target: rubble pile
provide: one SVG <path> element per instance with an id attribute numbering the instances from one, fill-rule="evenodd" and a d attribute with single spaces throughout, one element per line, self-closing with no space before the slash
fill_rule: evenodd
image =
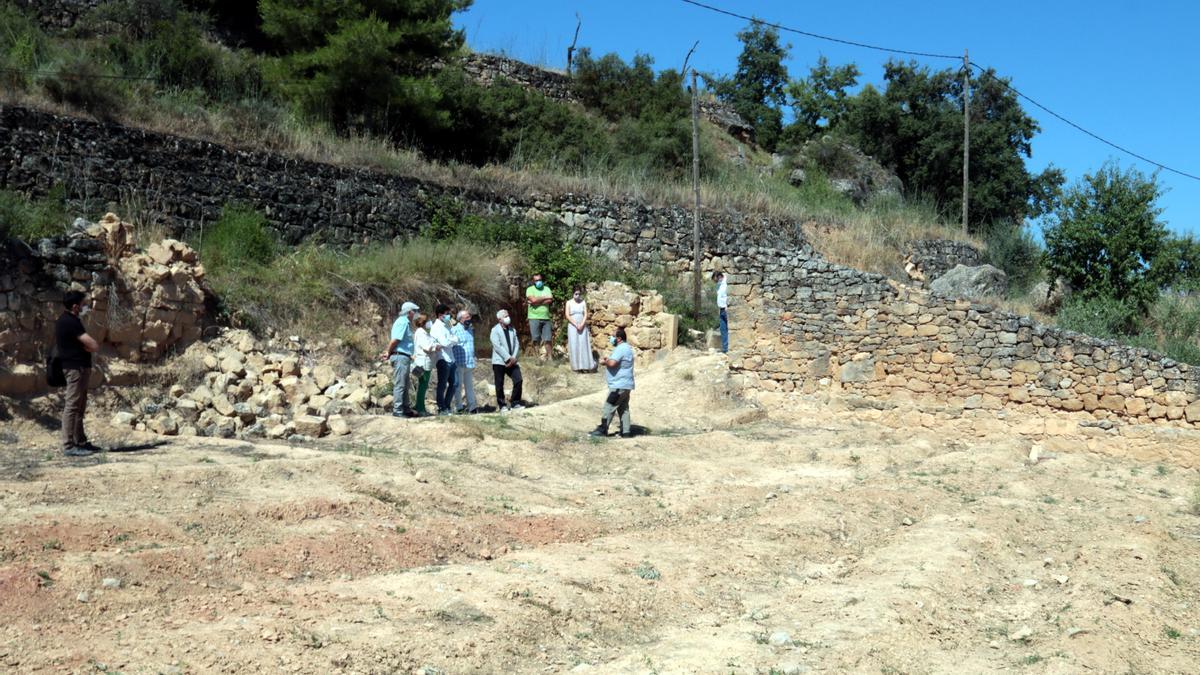
<path id="1" fill-rule="evenodd" d="M 392 401 L 390 376 L 385 370 L 374 374 L 361 369 L 343 376 L 331 366 L 318 363 L 315 356 L 325 348 L 324 344 L 307 345 L 296 336 L 260 342 L 245 330 L 225 330 L 218 338 L 193 345 L 176 363 L 191 363 L 203 373 L 200 384 L 190 387 L 176 383 L 160 396 L 141 400 L 136 409 L 115 413 L 112 425 L 167 435 L 307 440 L 329 435 L 341 436 L 350 433 L 349 415 L 390 410 Z"/>

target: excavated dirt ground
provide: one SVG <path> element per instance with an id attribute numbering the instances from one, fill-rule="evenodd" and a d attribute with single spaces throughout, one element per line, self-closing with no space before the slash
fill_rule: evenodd
<path id="1" fill-rule="evenodd" d="M 765 411 L 720 394 L 723 357 L 680 353 L 640 372 L 632 412 L 647 432 L 633 439 L 587 440 L 601 404 L 600 375 L 576 388 L 593 392 L 508 415 L 412 421 L 360 417 L 351 438 L 298 447 L 266 442 L 139 437 L 90 420 L 95 438 L 128 449 L 72 461 L 56 453 L 52 434 L 34 423 L 0 422 L 0 669 L 9 672 L 404 672 L 939 673 L 1196 672 L 1200 663 L 1200 517 L 1191 513 L 1196 470 L 1084 452 L 1047 453 L 1030 464 L 1030 439 L 1003 431 L 981 434 L 947 416 L 926 415 L 927 426 L 905 426 L 909 414 L 847 399 Z"/>

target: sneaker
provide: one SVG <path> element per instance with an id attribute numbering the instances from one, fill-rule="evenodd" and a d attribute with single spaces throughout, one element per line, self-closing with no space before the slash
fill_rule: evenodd
<path id="1" fill-rule="evenodd" d="M 98 446 L 89 441 L 78 447 L 80 447 L 93 453 L 98 453 L 105 452 L 105 449 Z"/>
<path id="2" fill-rule="evenodd" d="M 518 402 L 511 405 L 510 408 L 512 410 L 520 410 L 525 409 L 525 406 L 521 403 Z"/>
<path id="3" fill-rule="evenodd" d="M 620 438 L 633 438 L 634 434 L 632 432 L 628 433 L 621 433 L 619 434 Z"/>
<path id="4" fill-rule="evenodd" d="M 70 457 L 81 457 L 90 456 L 94 452 L 83 447 L 77 446 L 72 446 L 64 450 L 64 455 Z"/>
<path id="5" fill-rule="evenodd" d="M 479 408 L 472 408 L 466 413 L 472 415 L 479 414 Z"/>
<path id="6" fill-rule="evenodd" d="M 590 432 L 588 436 L 595 437 L 607 437 L 608 435 L 607 429 L 605 429 L 598 427 Z"/>
<path id="7" fill-rule="evenodd" d="M 415 418 L 420 416 L 416 411 L 412 410 L 403 411 L 402 416 L 406 418 Z"/>

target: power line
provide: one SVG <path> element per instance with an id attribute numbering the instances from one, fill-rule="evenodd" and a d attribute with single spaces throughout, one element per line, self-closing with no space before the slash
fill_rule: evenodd
<path id="1" fill-rule="evenodd" d="M 774 28 L 778 30 L 836 43 L 884 52 L 932 58 L 961 60 L 961 56 L 916 51 L 890 48 L 819 34 L 790 27 L 734 12 L 693 0 L 681 0 L 681 2 L 721 14 Z M 1171 167 L 1128 149 L 1087 129 L 1035 100 L 1014 87 L 1002 78 L 995 78 L 1016 95 L 1048 114 L 1090 137 L 1123 153 L 1161 169 L 1200 182 L 1200 176 Z M 988 75 L 988 71 L 972 61 L 971 66 Z"/>
<path id="2" fill-rule="evenodd" d="M 961 60 L 961 56 L 905 50 L 885 47 L 834 37 L 819 34 L 765 21 L 755 17 L 743 15 L 694 0 L 681 0 L 682 2 L 711 11 L 718 13 L 774 28 L 783 31 L 832 42 L 842 44 L 885 52 L 933 58 Z"/>
<path id="3" fill-rule="evenodd" d="M 1019 97 L 1059 120 L 1094 139 L 1130 156 L 1169 172 L 1194 180 L 1200 181 L 1200 175 L 1194 175 L 1161 163 L 1128 149 L 1097 134 L 1083 127 L 1040 103 L 1017 89 L 1004 79 L 995 76 L 975 62 L 971 62 L 971 66 L 978 70 L 983 74 L 991 77 L 1000 83 Z"/>

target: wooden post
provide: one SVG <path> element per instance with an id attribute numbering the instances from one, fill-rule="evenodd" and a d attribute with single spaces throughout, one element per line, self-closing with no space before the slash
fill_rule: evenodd
<path id="1" fill-rule="evenodd" d="M 964 97 L 963 101 L 964 113 L 964 142 L 963 165 L 962 214 L 962 232 L 964 236 L 968 235 L 969 193 L 969 146 L 970 142 L 969 125 L 970 95 L 970 64 L 967 50 L 964 50 L 963 65 L 964 70 L 963 75 Z"/>
<path id="2" fill-rule="evenodd" d="M 692 134 L 693 168 L 694 211 L 693 224 L 693 317 L 697 322 L 701 314 L 700 304 L 701 300 L 701 273 L 700 218 L 699 156 L 699 114 L 697 80 L 697 74 L 694 68 L 691 73 L 692 105 Z"/>

